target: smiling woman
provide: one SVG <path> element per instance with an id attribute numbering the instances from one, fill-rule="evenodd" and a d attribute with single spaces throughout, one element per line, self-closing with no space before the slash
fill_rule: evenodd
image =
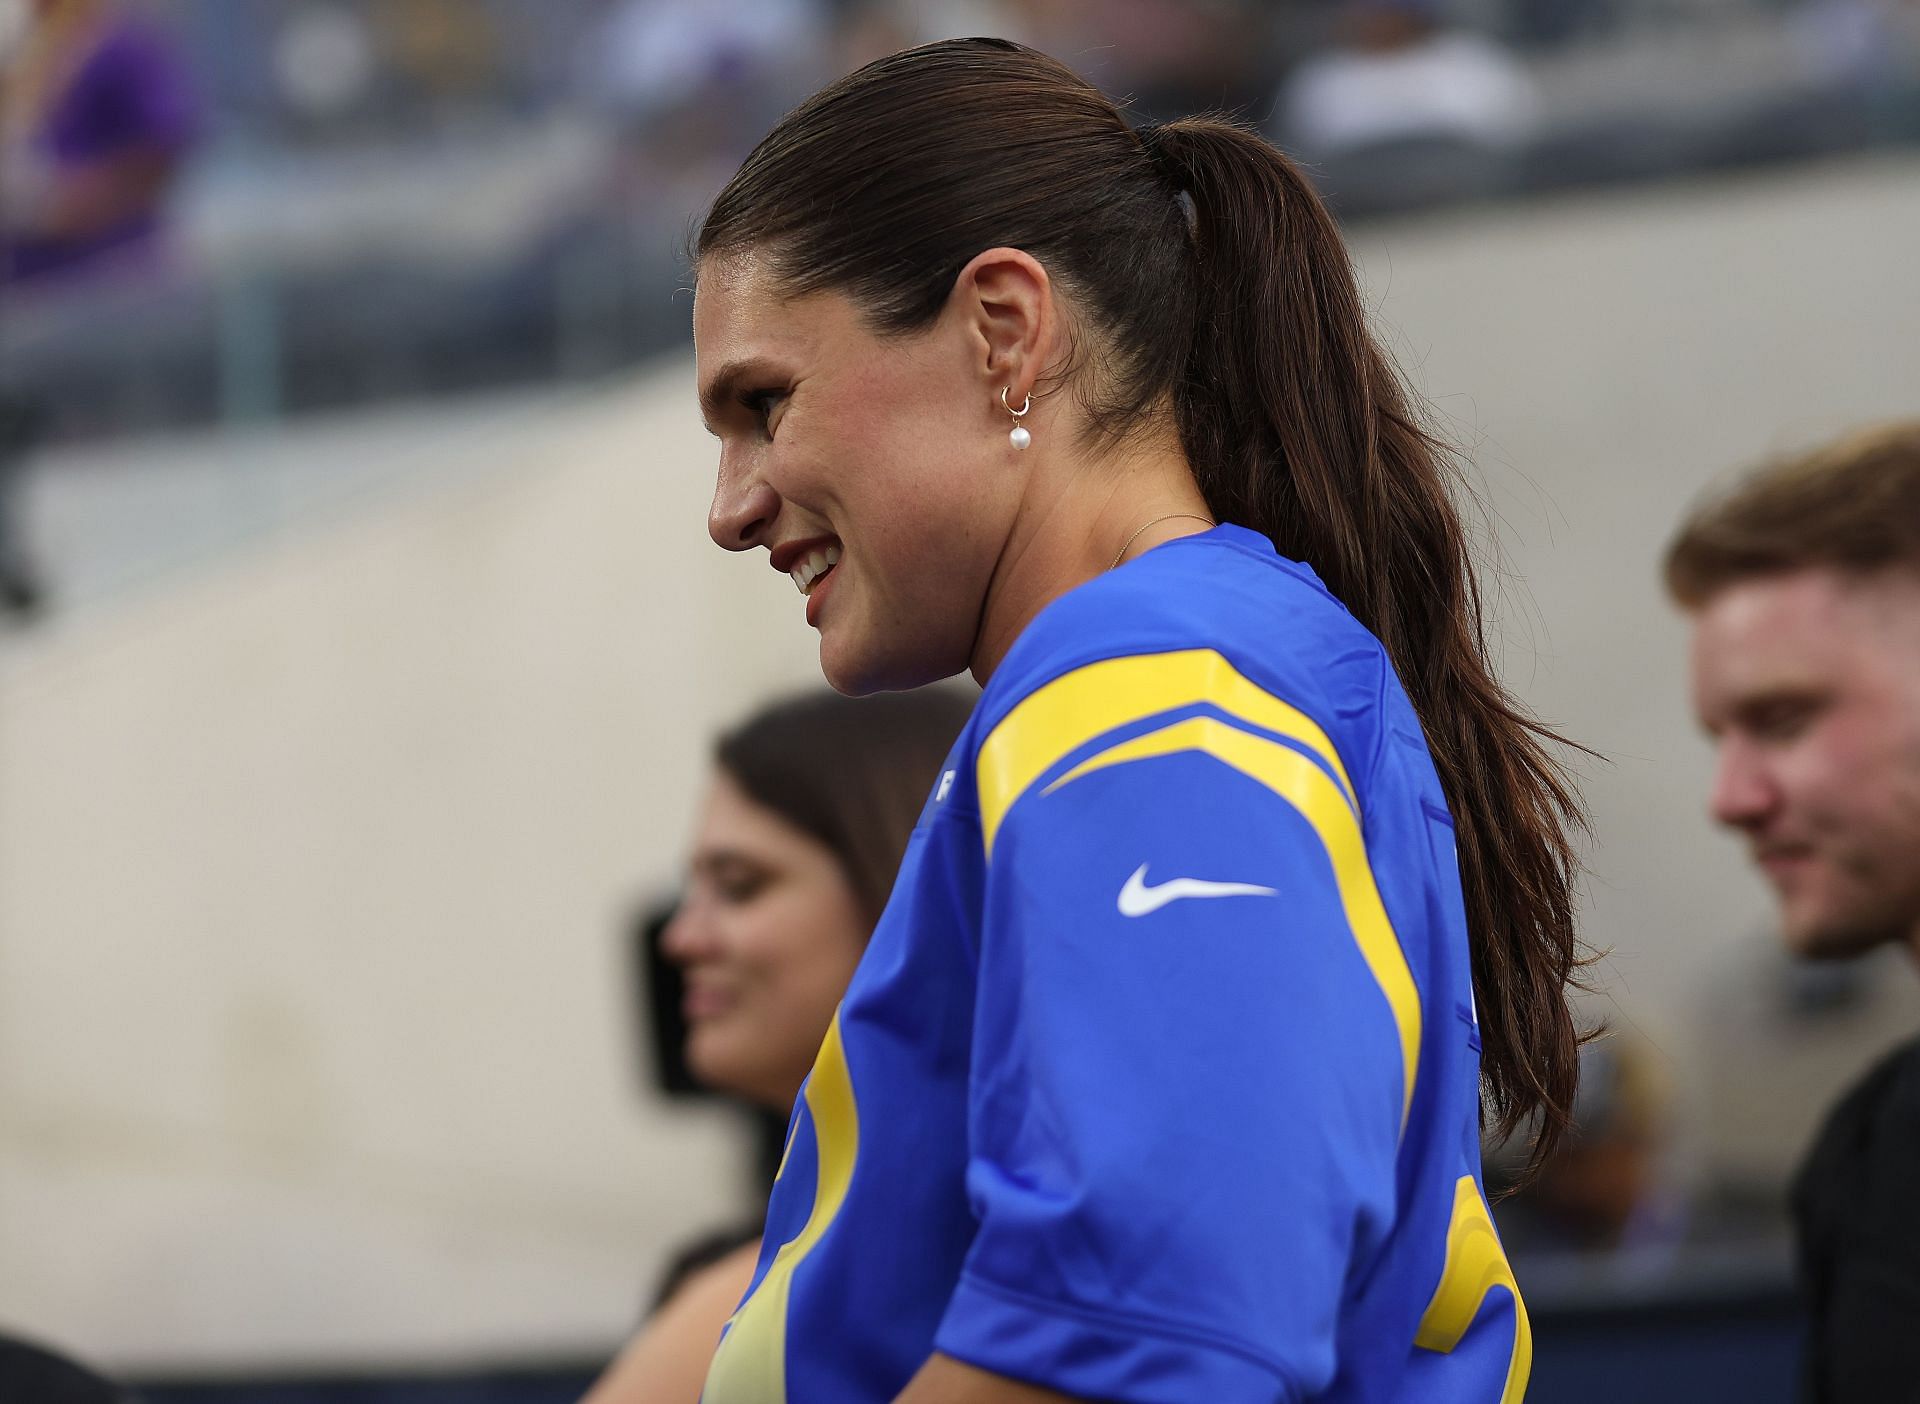
<path id="1" fill-rule="evenodd" d="M 1051 59 L 1006 41 L 964 39 L 893 54 L 817 93 L 769 133 L 714 203 L 699 238 L 695 333 L 703 412 L 720 445 L 710 535 L 795 575 L 829 682 L 847 693 L 909 688 L 968 669 L 984 688 L 797 1105 L 754 1279 L 707 1374 L 706 1404 L 1090 1398 L 1121 1401 L 1519 1399 L 1532 1341 L 1478 1181 L 1481 1103 L 1500 1130 L 1537 1113 L 1543 1154 L 1567 1116 L 1577 1046 L 1564 992 L 1577 960 L 1571 913 L 1576 800 L 1535 724 L 1488 669 L 1454 468 L 1376 344 L 1334 224 L 1296 167 L 1242 127 L 1204 118 L 1134 129 L 1102 94 Z"/>
<path id="2" fill-rule="evenodd" d="M 964 346 L 941 340 L 877 338 L 854 303 L 831 294 L 787 299 L 772 261 L 748 251 L 704 262 L 695 309 L 707 421 L 721 439 L 720 483 L 712 525 L 716 540 L 729 547 L 766 545 L 773 568 L 789 574 L 831 551 L 839 564 L 803 587 L 806 621 L 821 631 L 823 667 L 830 682 L 848 692 L 906 688 L 968 667 L 978 620 L 966 611 L 984 596 L 992 563 L 976 524 L 1006 515 L 1011 477 L 966 471 L 954 451 L 982 437 L 978 408 L 945 391 L 966 369 Z M 989 271 L 988 278 L 1017 292 L 1045 273 L 1029 260 Z M 779 523 L 772 536 L 777 490 L 761 466 L 777 459 Z M 1004 428 L 997 446 L 1009 450 Z"/>
<path id="3" fill-rule="evenodd" d="M 699 1083 L 785 1115 L 790 1111 L 887 896 L 911 833 L 970 709 L 960 692 L 931 688 L 909 696 L 851 699 L 827 693 L 790 699 L 761 710 L 719 740 L 709 787 L 696 824 L 681 902 L 661 938 L 661 954 L 684 972 L 685 1060 Z M 657 1313 L 589 1394 L 589 1404 L 694 1404 L 720 1331 L 747 1285 L 760 1247 L 758 1232 L 738 1238 L 672 1283 Z"/>

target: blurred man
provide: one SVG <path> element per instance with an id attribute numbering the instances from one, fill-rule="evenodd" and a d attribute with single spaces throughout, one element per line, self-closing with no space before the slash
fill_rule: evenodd
<path id="1" fill-rule="evenodd" d="M 1778 897 L 1784 939 L 1795 952 L 1813 958 L 1843 958 L 1895 941 L 1920 957 L 1920 421 L 1867 432 L 1757 473 L 1686 521 L 1666 557 L 1667 587 L 1693 620 L 1692 686 L 1695 709 L 1719 754 L 1709 805 L 1716 820 L 1742 834 Z M 1827 1120 L 1793 1187 L 1802 1272 L 1811 1310 L 1805 1397 L 1819 1402 L 1913 1399 L 1920 1386 L 1920 1040 L 1899 1049 L 1847 1094 Z"/>

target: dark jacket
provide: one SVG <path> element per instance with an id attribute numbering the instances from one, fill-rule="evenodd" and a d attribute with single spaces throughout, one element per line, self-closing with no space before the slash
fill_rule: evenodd
<path id="1" fill-rule="evenodd" d="M 1792 1201 L 1798 1234 L 1800 1272 L 1809 1315 L 1802 1398 L 1812 1404 L 1920 1404 L 1920 1039 L 1892 1053 L 1857 1084 L 1831 1112 L 1793 1184 Z"/>

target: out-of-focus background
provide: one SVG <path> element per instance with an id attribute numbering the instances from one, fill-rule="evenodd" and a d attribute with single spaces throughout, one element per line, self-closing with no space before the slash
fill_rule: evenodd
<path id="1" fill-rule="evenodd" d="M 1703 816 L 1709 758 L 1686 713 L 1682 625 L 1661 598 L 1656 562 L 1679 512 L 1704 486 L 1761 455 L 1920 406 L 1920 5 L 1910 0 L 1441 0 L 1386 4 L 1043 0 L 862 4 L 844 0 L 0 0 L 0 1181 L 0 1329 L 57 1343 L 168 1401 L 571 1399 L 640 1317 L 666 1256 L 752 1199 L 749 1132 L 727 1109 L 658 1094 L 647 1057 L 634 923 L 673 883 L 713 731 L 772 692 L 816 679 L 812 641 L 788 582 L 710 547 L 702 524 L 714 457 L 694 409 L 683 244 L 698 211 L 758 134 L 810 88 L 885 50 L 950 33 L 999 33 L 1047 48 L 1150 116 L 1227 106 L 1307 160 L 1349 229 L 1381 329 L 1473 463 L 1501 560 L 1496 622 L 1509 681 L 1537 711 L 1593 748 L 1586 936 L 1606 951 L 1586 1013 L 1616 1031 L 1589 1053 L 1581 1160 L 1499 1214 L 1534 1315 L 1537 1401 L 1789 1398 L 1794 1347 L 1782 1189 L 1822 1107 L 1883 1048 L 1920 1025 L 1920 984 L 1899 960 L 1799 969 L 1778 953 L 1762 886 Z"/>

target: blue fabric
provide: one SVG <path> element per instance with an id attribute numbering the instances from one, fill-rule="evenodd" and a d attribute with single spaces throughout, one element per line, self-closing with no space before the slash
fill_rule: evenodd
<path id="1" fill-rule="evenodd" d="M 754 1286 L 721 1346 L 706 1404 L 889 1401 L 934 1351 L 1072 1396 L 1115 1401 L 1502 1400 L 1516 1343 L 1515 1297 L 1506 1286 L 1474 1287 L 1442 1349 L 1414 1345 L 1463 1220 L 1478 1198 L 1478 1046 L 1451 821 L 1413 713 L 1378 644 L 1303 566 L 1280 559 L 1258 534 L 1228 526 L 1169 543 L 1057 600 L 1031 624 L 990 682 L 915 832 L 893 894 L 799 1107 Z M 1085 708 L 1065 710 L 1065 750 L 1035 749 L 1037 777 L 1008 789 L 995 769 L 1050 699 L 1083 684 Z M 1209 679 L 1196 696 L 1155 687 L 1184 670 Z M 1107 682 L 1172 704 L 1131 713 Z M 1340 832 L 1356 836 L 1339 872 Z M 1383 917 L 1369 928 L 1363 888 Z M 832 1166 L 851 1163 L 841 1196 Z"/>

